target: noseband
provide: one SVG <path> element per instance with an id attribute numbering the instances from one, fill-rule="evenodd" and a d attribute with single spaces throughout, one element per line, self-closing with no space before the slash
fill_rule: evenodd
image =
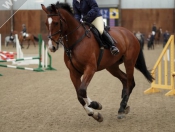
<path id="1" fill-rule="evenodd" d="M 52 39 L 52 36 L 54 36 L 58 34 L 60 34 L 62 37 L 62 29 L 61 31 L 62 27 L 62 20 L 65 21 L 60 14 L 60 13 L 56 14 L 49 14 L 48 15 L 47 14 L 48 18 L 54 16 L 59 16 L 60 18 L 60 30 L 53 34 L 52 35 L 50 31 L 50 35 L 49 33 L 48 37 L 50 39 L 57 44 L 57 47 L 59 45 L 59 41 L 54 41 L 56 40 Z M 50 24 L 49 25 L 50 27 Z"/>

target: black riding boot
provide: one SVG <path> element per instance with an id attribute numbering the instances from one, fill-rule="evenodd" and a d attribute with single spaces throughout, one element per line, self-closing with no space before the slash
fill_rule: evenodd
<path id="1" fill-rule="evenodd" d="M 110 35 L 105 31 L 103 31 L 102 37 L 105 39 L 110 46 L 110 50 L 113 56 L 114 55 L 115 55 L 119 53 L 119 49 L 115 46 L 114 42 Z"/>

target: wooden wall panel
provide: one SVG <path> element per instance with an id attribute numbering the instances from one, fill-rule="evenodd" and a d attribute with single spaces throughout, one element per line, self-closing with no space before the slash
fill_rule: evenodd
<path id="1" fill-rule="evenodd" d="M 155 22 L 157 25 L 157 27 L 162 27 L 163 31 L 168 30 L 172 33 L 174 32 L 175 23 L 174 22 L 174 13 L 173 9 L 122 9 L 121 12 L 122 17 L 121 18 L 121 22 L 122 26 L 130 30 L 131 31 L 138 31 L 142 32 L 146 37 L 148 33 L 151 32 L 152 24 Z M 14 16 L 14 30 L 21 31 L 22 31 L 22 24 L 26 24 L 27 29 L 29 33 L 31 33 L 35 35 L 42 34 L 44 40 L 47 40 L 47 35 L 48 33 L 45 25 L 46 15 L 44 11 L 42 10 L 19 10 Z M 10 34 L 10 21 L 8 21 L 0 30 L 1 35 L 2 33 L 2 40 L 4 40 L 5 36 Z"/>
<path id="2" fill-rule="evenodd" d="M 15 21 L 14 26 L 14 30 L 16 30 L 20 32 L 21 30 L 22 32 L 22 24 L 26 24 L 27 30 L 27 32 L 36 35 L 34 36 L 38 36 L 38 34 L 42 34 L 43 39 L 47 40 L 47 30 L 45 25 L 46 15 L 44 11 L 42 10 L 19 10 L 15 15 L 14 17 Z"/>
<path id="3" fill-rule="evenodd" d="M 48 35 L 48 31 L 45 24 L 47 16 L 45 12 L 42 10 L 40 12 L 41 16 L 40 23 L 40 31 L 42 35 L 43 40 L 46 40 L 44 41 L 48 40 L 48 36 L 47 38 Z"/>
<path id="4" fill-rule="evenodd" d="M 122 9 L 122 14 L 121 23 L 123 27 L 125 27 L 131 31 L 139 31 L 146 35 L 147 36 L 151 31 L 153 23 L 156 23 L 157 28 L 161 27 L 163 31 L 167 30 L 172 34 L 174 31 L 174 13 L 173 9 Z"/>
<path id="5" fill-rule="evenodd" d="M 27 29 L 27 31 L 28 33 L 37 34 L 40 32 L 40 10 L 21 10 L 17 12 L 14 16 L 14 30 L 19 31 L 17 32 L 21 32 L 22 30 L 22 24 L 25 24 Z"/>
<path id="6" fill-rule="evenodd" d="M 2 26 L 0 29 L 1 39 L 2 39 L 2 43 L 4 43 L 4 40 L 7 35 L 10 35 L 11 27 L 11 21 L 10 20 L 12 19 L 9 19 L 10 15 L 10 11 L 0 11 L 0 14 L 1 18 L 0 19 L 1 23 L 3 23 L 7 20 L 8 20 L 3 26 L 1 24 L 0 26 Z"/>

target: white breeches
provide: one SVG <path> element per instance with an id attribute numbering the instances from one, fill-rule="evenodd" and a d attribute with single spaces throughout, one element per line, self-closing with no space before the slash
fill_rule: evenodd
<path id="1" fill-rule="evenodd" d="M 92 23 L 98 30 L 100 33 L 101 35 L 103 33 L 104 29 L 103 17 L 101 16 L 99 17 L 97 17 Z"/>

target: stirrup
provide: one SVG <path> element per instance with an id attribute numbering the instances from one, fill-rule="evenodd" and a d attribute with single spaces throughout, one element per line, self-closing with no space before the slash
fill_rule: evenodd
<path id="1" fill-rule="evenodd" d="M 114 56 L 118 54 L 119 53 L 119 49 L 117 47 L 113 46 L 110 48 L 110 50 L 112 55 L 114 55 Z"/>

